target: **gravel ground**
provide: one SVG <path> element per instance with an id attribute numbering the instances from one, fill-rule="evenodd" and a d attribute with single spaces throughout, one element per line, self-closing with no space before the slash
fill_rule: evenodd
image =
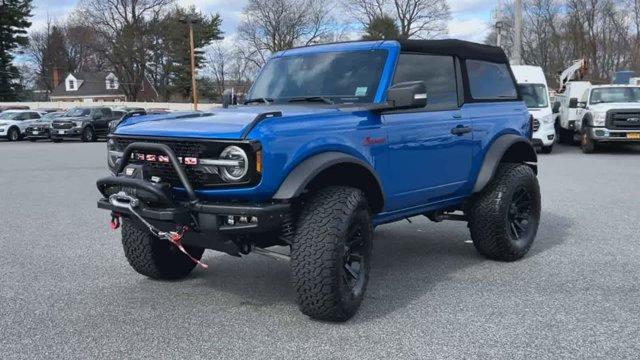
<path id="1" fill-rule="evenodd" d="M 367 296 L 359 314 L 345 325 L 314 322 L 297 311 L 286 262 L 252 255 L 241 260 L 208 251 L 203 259 L 211 266 L 208 271 L 198 269 L 188 279 L 178 282 L 153 281 L 133 273 L 123 255 L 118 234 L 109 231 L 107 213 L 96 209 L 95 179 L 105 174 L 105 143 L 0 143 L 0 148 L 0 218 L 2 222 L 0 260 L 0 355 L 3 359 L 172 358 L 346 358 L 523 359 L 578 358 L 637 358 L 640 353 L 640 225 L 640 149 L 626 148 L 588 156 L 571 147 L 560 147 L 551 155 L 540 155 L 540 178 L 543 195 L 543 215 L 539 236 L 527 258 L 510 264 L 488 261 L 475 253 L 465 224 L 452 222 L 435 224 L 421 218 L 376 229 L 374 262 Z"/>

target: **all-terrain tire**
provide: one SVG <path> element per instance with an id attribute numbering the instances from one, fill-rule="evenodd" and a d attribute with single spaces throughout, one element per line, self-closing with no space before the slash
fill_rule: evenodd
<path id="1" fill-rule="evenodd" d="M 296 291 L 300 310 L 305 314 L 318 320 L 342 322 L 348 320 L 356 313 L 363 299 L 369 276 L 373 231 L 370 212 L 365 196 L 362 191 L 351 187 L 333 186 L 318 191 L 307 202 L 300 214 L 291 248 L 291 264 L 293 285 Z M 356 247 L 359 252 L 358 277 L 354 273 L 355 265 L 351 253 Z M 354 241 L 354 234 L 358 235 Z"/>
<path id="2" fill-rule="evenodd" d="M 196 264 L 173 245 L 167 241 L 158 239 L 149 232 L 142 224 L 137 221 L 128 219 L 123 219 L 122 230 L 122 243 L 127 260 L 133 269 L 137 272 L 153 279 L 170 280 L 180 279 L 188 275 L 194 268 Z M 186 249 L 194 258 L 200 260 L 205 249 L 185 246 Z"/>
<path id="3" fill-rule="evenodd" d="M 499 165 L 495 176 L 484 190 L 478 196 L 474 198 L 468 210 L 470 232 L 475 247 L 479 253 L 490 259 L 501 261 L 514 261 L 523 257 L 529 250 L 536 236 L 540 219 L 541 208 L 540 191 L 537 178 L 532 168 L 524 164 L 504 163 Z M 527 224 L 518 236 L 518 229 L 512 226 L 511 216 L 516 196 L 519 197 L 524 193 L 528 195 L 530 205 L 528 209 Z M 524 220 L 519 222 L 518 226 L 522 226 Z"/>

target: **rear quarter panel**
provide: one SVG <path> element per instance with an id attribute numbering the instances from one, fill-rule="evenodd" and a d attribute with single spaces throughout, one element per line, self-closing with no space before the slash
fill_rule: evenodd
<path id="1" fill-rule="evenodd" d="M 528 138 L 530 133 L 529 122 L 529 113 L 525 104 L 521 101 L 510 101 L 508 102 L 500 102 L 465 104 L 463 107 L 463 114 L 471 120 L 473 132 L 473 159 L 472 163 L 470 187 L 467 189 L 470 194 L 487 152 L 495 140 L 499 137 L 506 134 L 512 134 Z"/>

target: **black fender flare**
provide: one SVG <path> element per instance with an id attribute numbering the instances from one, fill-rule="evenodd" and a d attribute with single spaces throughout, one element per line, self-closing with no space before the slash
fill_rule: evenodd
<path id="1" fill-rule="evenodd" d="M 380 193 L 382 204 L 378 204 L 379 211 L 383 207 L 384 195 L 382 184 L 378 176 L 373 168 L 369 164 L 362 160 L 346 153 L 332 151 L 318 154 L 310 157 L 301 162 L 290 172 L 282 183 L 273 197 L 274 200 L 291 200 L 301 195 L 302 193 L 313 180 L 324 171 L 336 165 L 346 164 L 359 166 L 367 171 L 375 181 L 375 183 Z"/>
<path id="2" fill-rule="evenodd" d="M 526 163 L 532 167 L 537 174 L 537 156 L 534 148 L 530 141 L 524 137 L 512 134 L 504 134 L 494 141 L 484 158 L 483 163 L 479 172 L 473 189 L 473 193 L 481 192 L 494 176 L 499 164 L 505 159 L 505 155 L 508 156 L 508 162 L 519 162 Z M 507 154 L 510 149 L 514 149 L 514 154 Z"/>

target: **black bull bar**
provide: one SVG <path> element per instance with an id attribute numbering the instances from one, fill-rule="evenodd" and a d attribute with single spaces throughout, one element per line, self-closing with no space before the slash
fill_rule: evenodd
<path id="1" fill-rule="evenodd" d="M 285 203 L 242 204 L 235 202 L 231 203 L 211 202 L 199 200 L 186 174 L 173 150 L 165 144 L 134 142 L 126 147 L 117 166 L 115 175 L 102 178 L 97 181 L 97 186 L 103 198 L 98 201 L 98 207 L 118 214 L 135 215 L 132 211 L 135 206 L 135 213 L 151 221 L 162 222 L 167 226 L 182 225 L 195 225 L 194 230 L 207 234 L 234 234 L 257 233 L 270 231 L 279 228 L 289 211 L 289 204 Z M 128 164 L 134 151 L 155 152 L 165 154 L 169 159 L 186 193 L 188 201 L 177 201 L 173 198 L 170 186 L 165 183 L 155 183 L 140 178 L 121 176 Z M 257 220 L 232 225 L 223 221 L 230 217 L 237 218 L 241 217 Z"/>

